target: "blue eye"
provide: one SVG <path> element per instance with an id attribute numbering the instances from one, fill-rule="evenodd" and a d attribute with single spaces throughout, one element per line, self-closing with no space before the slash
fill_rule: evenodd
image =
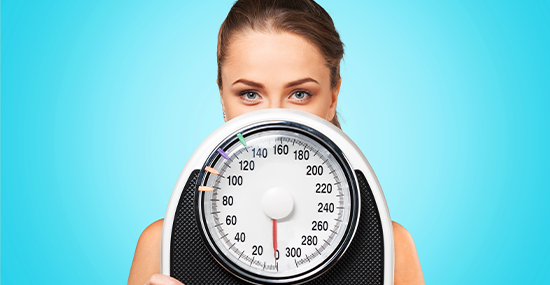
<path id="1" fill-rule="evenodd" d="M 294 92 L 292 96 L 297 99 L 299 100 L 303 100 L 306 99 L 312 95 L 305 91 L 297 91 L 295 92 Z"/>
<path id="2" fill-rule="evenodd" d="M 257 93 L 256 92 L 246 91 L 242 93 L 241 92 L 241 96 L 245 96 L 243 97 L 247 100 L 254 100 L 258 98 L 259 97 Z"/>

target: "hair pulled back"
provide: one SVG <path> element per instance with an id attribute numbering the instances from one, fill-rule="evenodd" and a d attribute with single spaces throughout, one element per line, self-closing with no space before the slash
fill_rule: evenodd
<path id="1" fill-rule="evenodd" d="M 331 17 L 322 7 L 312 0 L 238 0 L 232 7 L 220 28 L 218 37 L 217 58 L 218 72 L 217 76 L 219 88 L 222 88 L 221 68 L 227 55 L 227 50 L 232 36 L 237 33 L 251 30 L 262 32 L 288 32 L 301 36 L 318 48 L 325 61 L 326 66 L 330 69 L 331 88 L 336 88 L 340 79 L 340 63 L 344 53 L 344 48 Z M 341 127 L 336 114 L 331 122 L 339 127 Z"/>

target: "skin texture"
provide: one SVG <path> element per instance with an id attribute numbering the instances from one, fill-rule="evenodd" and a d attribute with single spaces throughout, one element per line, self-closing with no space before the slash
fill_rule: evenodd
<path id="1" fill-rule="evenodd" d="M 251 111 L 268 108 L 285 108 L 296 109 L 308 112 L 330 121 L 335 115 L 340 83 L 332 89 L 330 85 L 330 72 L 317 48 L 299 36 L 287 33 L 280 33 L 247 31 L 235 36 L 228 49 L 228 56 L 222 67 L 222 81 L 223 85 L 220 89 L 222 108 L 226 115 L 226 121 Z M 160 274 L 161 239 L 163 219 L 155 222 L 145 229 L 139 239 L 129 276 L 128 283 L 132 285 L 152 284 L 182 284 L 171 277 Z M 415 244 L 409 232 L 400 224 L 393 222 L 395 258 L 394 285 L 425 284 Z"/>

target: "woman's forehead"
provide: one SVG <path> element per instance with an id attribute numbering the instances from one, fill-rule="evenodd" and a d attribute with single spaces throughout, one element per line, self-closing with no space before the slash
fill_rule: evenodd
<path id="1" fill-rule="evenodd" d="M 300 36 L 289 33 L 274 33 L 246 32 L 237 36 L 232 39 L 228 49 L 226 60 L 222 68 L 222 76 L 225 83 L 230 84 L 239 79 L 244 78 L 260 82 L 287 82 L 295 80 L 299 78 L 311 77 L 321 83 L 323 81 L 330 81 L 330 72 L 325 63 L 324 59 L 316 47 Z"/>

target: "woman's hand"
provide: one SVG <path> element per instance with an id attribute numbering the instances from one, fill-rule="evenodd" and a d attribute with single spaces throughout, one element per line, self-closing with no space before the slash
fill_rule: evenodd
<path id="1" fill-rule="evenodd" d="M 161 274 L 154 274 L 149 278 L 145 284 L 146 285 L 183 285 L 182 283 L 175 279 L 169 276 Z"/>

